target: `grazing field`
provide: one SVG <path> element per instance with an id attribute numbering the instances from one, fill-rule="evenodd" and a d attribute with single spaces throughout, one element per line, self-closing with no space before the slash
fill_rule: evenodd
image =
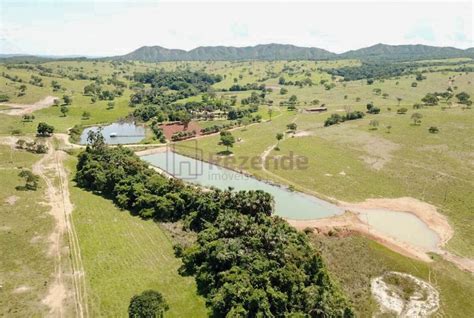
<path id="1" fill-rule="evenodd" d="M 48 207 L 43 204 L 44 184 L 41 180 L 37 191 L 21 191 L 14 188 L 24 185 L 24 180 L 18 176 L 22 168 L 30 169 L 35 162 L 39 160 L 41 156 L 21 151 L 12 150 L 10 146 L 0 145 L 0 243 L 2 254 L 0 261 L 0 316 L 9 317 L 22 317 L 43 316 L 47 314 L 48 308 L 41 302 L 48 290 L 48 285 L 53 282 L 52 274 L 54 267 L 53 258 L 48 256 L 49 244 L 49 235 L 52 230 L 54 221 L 48 212 Z"/>
<path id="2" fill-rule="evenodd" d="M 121 211 L 110 201 L 74 186 L 74 181 L 70 182 L 71 199 L 75 207 L 73 214 L 73 220 L 79 238 L 86 278 L 89 303 L 89 311 L 92 316 L 121 317 L 127 317 L 127 308 L 131 297 L 148 289 L 153 289 L 162 293 L 170 307 L 167 316 L 172 317 L 205 317 L 207 312 L 202 298 L 198 296 L 193 277 L 181 277 L 178 272 L 181 261 L 174 256 L 173 243 L 167 233 L 156 223 L 151 220 L 145 221 L 137 217 L 132 216 L 128 211 Z M 71 157 L 68 163 L 68 168 L 74 173 L 77 160 Z"/>
<path id="3" fill-rule="evenodd" d="M 448 217 L 455 230 L 455 235 L 448 245 L 451 250 L 461 255 L 472 257 L 474 237 L 471 230 L 473 202 L 473 156 L 474 144 L 470 137 L 474 132 L 472 123 L 474 116 L 472 109 L 463 109 L 458 105 L 450 106 L 441 102 L 439 106 L 428 106 L 413 111 L 411 105 L 420 101 L 426 92 L 443 89 L 450 74 L 427 74 L 426 87 L 421 91 L 420 85 L 415 89 L 416 93 L 391 93 L 397 86 L 391 80 L 376 84 L 392 96 L 403 96 L 402 103 L 410 103 L 404 107 L 409 109 L 405 115 L 397 114 L 398 100 L 385 100 L 364 89 L 369 85 L 364 84 L 358 94 L 365 102 L 357 103 L 348 102 L 331 92 L 324 95 L 313 95 L 321 100 L 331 100 L 329 111 L 321 114 L 290 112 L 282 108 L 282 115 L 269 122 L 232 132 L 241 141 L 236 143 L 232 150 L 236 158 L 244 156 L 259 157 L 270 147 L 276 145 L 276 134 L 287 130 L 286 125 L 294 121 L 298 126 L 296 135 L 288 134 L 280 144 L 280 150 L 270 152 L 270 156 L 294 155 L 307 157 L 309 161 L 307 170 L 268 169 L 270 173 L 261 169 L 254 169 L 248 165 L 241 167 L 259 177 L 290 185 L 300 190 L 346 201 L 361 201 L 371 198 L 411 196 L 435 205 Z M 352 110 L 364 110 L 366 101 L 371 101 L 382 110 L 378 115 L 367 115 L 364 119 L 346 122 L 330 127 L 323 127 L 324 120 L 339 109 L 344 113 L 345 104 Z M 197 141 L 197 147 L 203 150 L 205 158 L 222 150 L 218 145 L 219 135 Z M 471 83 L 474 79 L 473 73 L 456 76 L 457 90 L 474 94 Z M 421 124 L 415 126 L 410 116 L 416 112 L 423 116 Z M 428 133 L 429 126 L 437 126 L 441 131 L 437 134 Z M 377 119 L 378 127 L 372 130 L 369 122 Z M 183 144 L 195 145 L 194 141 Z"/>

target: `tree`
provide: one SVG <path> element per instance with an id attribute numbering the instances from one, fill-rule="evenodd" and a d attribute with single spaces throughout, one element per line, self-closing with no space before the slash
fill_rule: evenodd
<path id="1" fill-rule="evenodd" d="M 278 133 L 276 134 L 277 144 L 276 149 L 279 149 L 279 144 L 280 140 L 282 140 L 284 136 L 284 134 L 282 133 Z"/>
<path id="2" fill-rule="evenodd" d="M 83 119 L 85 120 L 90 118 L 91 117 L 91 113 L 87 111 L 84 111 L 82 115 L 82 119 Z"/>
<path id="3" fill-rule="evenodd" d="M 374 130 L 378 129 L 379 123 L 379 121 L 377 120 L 371 120 L 369 123 L 369 125 L 372 127 L 369 129 Z"/>
<path id="4" fill-rule="evenodd" d="M 390 133 L 391 131 L 392 126 L 391 125 L 387 125 L 386 128 L 387 131 L 385 132 Z"/>
<path id="5" fill-rule="evenodd" d="M 252 119 L 248 116 L 246 116 L 242 118 L 241 123 L 244 127 L 245 130 L 246 128 L 246 126 L 249 125 L 249 124 L 251 120 Z"/>
<path id="6" fill-rule="evenodd" d="M 375 81 L 371 78 L 369 78 L 368 80 L 367 78 L 367 83 L 368 85 L 372 85 L 374 82 Z"/>
<path id="7" fill-rule="evenodd" d="M 409 110 L 407 108 L 403 107 L 401 109 L 400 107 L 397 111 L 397 114 L 407 114 L 405 113 Z"/>
<path id="8" fill-rule="evenodd" d="M 398 106 L 400 106 L 400 101 L 401 103 L 402 99 L 401 97 L 397 97 L 396 100 L 397 98 Z"/>
<path id="9" fill-rule="evenodd" d="M 60 104 L 60 100 L 56 98 L 55 100 L 54 98 L 53 105 L 55 106 L 59 106 Z"/>
<path id="10" fill-rule="evenodd" d="M 461 105 L 462 104 L 469 106 L 472 105 L 472 101 L 470 100 L 470 96 L 469 94 L 465 92 L 461 92 L 461 93 L 456 94 L 456 97 Z"/>
<path id="11" fill-rule="evenodd" d="M 436 95 L 431 93 L 427 93 L 422 99 L 422 101 L 425 105 L 432 106 L 437 105 L 438 103 L 438 99 Z"/>
<path id="12" fill-rule="evenodd" d="M 22 170 L 19 174 L 18 176 L 24 179 L 25 179 L 25 185 L 23 188 L 27 190 L 36 190 L 38 185 L 39 177 L 29 170 Z"/>
<path id="13" fill-rule="evenodd" d="M 272 118 L 273 110 L 270 106 L 268 110 L 269 119 L 271 122 Z"/>
<path id="14" fill-rule="evenodd" d="M 66 106 L 64 105 L 60 107 L 60 112 L 62 113 L 63 117 L 66 117 L 68 112 L 69 112 L 69 108 Z"/>
<path id="15" fill-rule="evenodd" d="M 229 152 L 229 147 L 233 147 L 234 142 L 235 144 L 235 139 L 233 135 L 228 131 L 221 131 L 220 134 L 220 142 L 219 144 L 226 146 L 226 151 Z"/>
<path id="16" fill-rule="evenodd" d="M 65 95 L 64 94 L 63 99 L 65 105 L 69 105 L 72 104 L 72 97 L 68 96 L 69 95 Z"/>
<path id="17" fill-rule="evenodd" d="M 280 77 L 279 80 L 279 85 L 283 85 L 287 82 L 286 81 L 284 77 Z"/>
<path id="18" fill-rule="evenodd" d="M 434 126 L 430 126 L 432 127 L 428 127 L 430 128 L 428 129 L 430 133 L 435 134 L 439 132 L 439 131 L 438 127 Z"/>
<path id="19" fill-rule="evenodd" d="M 294 134 L 297 129 L 297 124 L 295 123 L 291 123 L 287 125 L 287 129 L 293 132 Z"/>
<path id="20" fill-rule="evenodd" d="M 54 127 L 44 122 L 40 122 L 37 127 L 37 133 L 38 135 L 43 137 L 47 137 L 52 135 L 54 131 Z"/>
<path id="21" fill-rule="evenodd" d="M 181 120 L 182 125 L 183 123 L 183 129 L 186 130 L 187 130 L 188 127 L 190 122 L 191 122 L 192 118 L 191 114 L 187 112 L 186 112 L 182 115 Z"/>
<path id="22" fill-rule="evenodd" d="M 107 104 L 107 109 L 109 110 L 114 108 L 115 106 L 115 102 L 111 101 L 110 100 Z"/>
<path id="23" fill-rule="evenodd" d="M 422 117 L 423 119 L 423 115 L 419 113 L 413 113 L 411 117 L 411 118 L 414 122 L 414 125 L 419 125 L 421 122 Z"/>
<path id="24" fill-rule="evenodd" d="M 288 93 L 288 89 L 287 89 L 283 87 L 283 88 L 280 89 L 280 94 L 283 95 L 284 95 Z"/>
<path id="25" fill-rule="evenodd" d="M 169 310 L 169 306 L 164 298 L 161 293 L 153 290 L 147 290 L 138 295 L 133 296 L 130 302 L 128 309 L 128 313 L 130 318 L 160 318 L 164 317 L 164 313 Z"/>

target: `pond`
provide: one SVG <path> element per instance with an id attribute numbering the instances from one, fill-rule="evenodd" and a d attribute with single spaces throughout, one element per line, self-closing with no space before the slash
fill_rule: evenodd
<path id="1" fill-rule="evenodd" d="M 104 137 L 107 144 L 131 144 L 138 143 L 145 138 L 145 126 L 136 125 L 133 123 L 115 123 L 105 126 L 96 126 L 85 128 L 81 135 L 80 144 L 86 144 L 87 140 L 88 132 L 91 131 L 97 132 L 99 128 L 102 128 L 102 134 Z"/>
<path id="2" fill-rule="evenodd" d="M 141 156 L 143 160 L 167 172 L 177 178 L 196 184 L 208 187 L 212 186 L 224 190 L 230 187 L 236 190 L 262 190 L 271 194 L 275 200 L 275 214 L 288 219 L 299 220 L 307 220 L 323 218 L 343 214 L 345 209 L 337 205 L 301 192 L 291 192 L 285 188 L 270 184 L 231 170 L 172 152 L 162 152 L 153 154 Z M 438 235 L 416 216 L 410 213 L 397 211 L 368 209 L 350 209 L 356 212 L 361 220 L 380 232 L 401 241 L 430 250 L 436 250 L 439 239 Z"/>

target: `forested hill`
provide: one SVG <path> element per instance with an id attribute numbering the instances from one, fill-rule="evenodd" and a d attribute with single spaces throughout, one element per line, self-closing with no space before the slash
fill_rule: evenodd
<path id="1" fill-rule="evenodd" d="M 439 47 L 423 45 L 395 45 L 377 44 L 369 47 L 353 50 L 337 55 L 343 58 L 371 59 L 409 60 L 417 60 L 424 59 L 443 58 L 474 57 L 474 48 L 464 50 L 452 47 Z"/>
<path id="2" fill-rule="evenodd" d="M 259 45 L 251 47 L 229 47 L 225 46 L 203 47 L 199 47 L 189 51 L 167 49 L 159 46 L 144 46 L 128 54 L 114 58 L 114 59 L 131 60 L 135 60 L 148 62 L 165 61 L 186 60 L 190 61 L 211 60 L 310 60 L 321 60 L 335 58 L 337 55 L 326 50 L 315 48 L 298 47 L 293 45 L 271 44 Z"/>
<path id="3" fill-rule="evenodd" d="M 379 44 L 369 47 L 350 51 L 340 54 L 333 53 L 323 49 L 318 48 L 300 47 L 292 45 L 274 44 L 267 44 L 250 47 L 231 47 L 225 46 L 203 47 L 199 47 L 189 51 L 172 49 L 168 49 L 158 46 L 145 46 L 125 55 L 121 56 L 112 57 L 112 59 L 121 60 L 134 60 L 148 62 L 171 61 L 181 61 L 232 60 L 323 60 L 341 58 L 353 58 L 365 60 L 417 60 L 439 58 L 446 58 L 469 57 L 474 58 L 474 48 L 464 50 L 451 47 L 438 47 L 422 45 L 393 45 Z"/>

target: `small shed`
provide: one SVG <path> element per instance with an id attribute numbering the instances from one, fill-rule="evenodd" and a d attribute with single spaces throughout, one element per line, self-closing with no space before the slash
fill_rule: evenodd
<path id="1" fill-rule="evenodd" d="M 307 108 L 305 109 L 307 113 L 308 112 L 323 112 L 327 111 L 327 107 L 325 106 L 319 106 L 321 107 Z"/>

